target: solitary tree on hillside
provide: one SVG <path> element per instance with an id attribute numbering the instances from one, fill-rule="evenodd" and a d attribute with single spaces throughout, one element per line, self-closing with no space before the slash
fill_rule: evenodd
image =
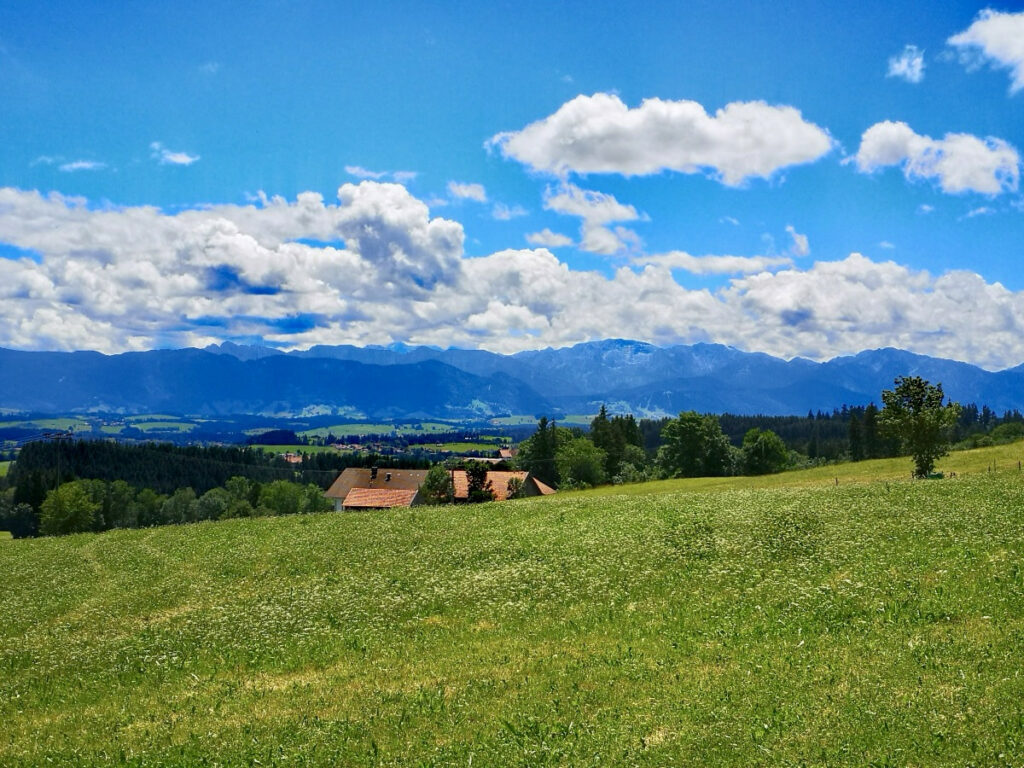
<path id="1" fill-rule="evenodd" d="M 926 477 L 933 470 L 936 460 L 948 453 L 950 433 L 955 426 L 960 412 L 959 404 L 952 402 L 943 403 L 944 396 L 941 384 L 933 385 L 920 377 L 897 377 L 894 390 L 884 390 L 882 394 L 883 408 L 879 415 L 878 422 L 883 434 L 898 439 L 904 451 L 912 456 L 915 465 L 914 476 L 921 478 Z"/>

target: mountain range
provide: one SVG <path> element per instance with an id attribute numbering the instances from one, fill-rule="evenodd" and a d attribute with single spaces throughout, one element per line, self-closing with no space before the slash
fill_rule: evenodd
<path id="1" fill-rule="evenodd" d="M 128 414 L 162 412 L 202 416 L 253 414 L 288 416 L 318 413 L 377 419 L 427 418 L 472 419 L 509 414 L 593 413 L 604 402 L 611 411 L 654 417 L 689 410 L 720 413 L 787 415 L 880 401 L 880 394 L 897 376 L 917 375 L 942 385 L 950 399 L 986 405 L 999 412 L 1024 408 L 1024 365 L 994 373 L 969 364 L 889 348 L 869 351 L 820 363 L 800 358 L 788 360 L 714 344 L 661 347 L 637 341 L 607 340 L 501 356 L 487 351 L 397 346 L 384 347 L 323 346 L 287 353 L 270 348 L 226 343 L 202 349 L 159 350 L 108 355 L 92 352 L 32 352 L 0 349 L 0 408 L 10 411 L 46 413 L 104 412 Z"/>

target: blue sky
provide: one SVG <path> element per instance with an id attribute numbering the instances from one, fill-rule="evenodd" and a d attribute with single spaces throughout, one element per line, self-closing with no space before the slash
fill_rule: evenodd
<path id="1" fill-rule="evenodd" d="M 999 368 L 1024 362 L 1024 203 L 1019 184 L 1024 128 L 1024 18 L 1021 4 L 931 3 L 675 3 L 341 4 L 312 2 L 129 4 L 0 5 L 0 345 L 19 348 L 122 350 L 255 339 L 288 348 L 321 343 L 424 343 L 513 351 L 622 335 L 662 343 L 715 341 L 779 355 L 824 358 L 888 344 Z"/>

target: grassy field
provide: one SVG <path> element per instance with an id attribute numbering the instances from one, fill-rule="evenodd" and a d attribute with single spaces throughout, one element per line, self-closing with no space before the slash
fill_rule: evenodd
<path id="1" fill-rule="evenodd" d="M 12 462 L 8 461 L 0 461 L 0 477 L 5 477 L 7 474 L 10 466 Z"/>
<path id="2" fill-rule="evenodd" d="M 42 419 L 0 422 L 0 427 L 16 427 L 29 429 L 73 431 L 87 431 L 91 429 L 91 423 L 85 420 L 71 417 L 67 418 L 62 417 L 60 418 L 50 418 Z"/>
<path id="3" fill-rule="evenodd" d="M 320 453 L 326 453 L 337 454 L 338 452 L 335 448 L 328 446 L 294 445 L 275 445 L 253 444 L 252 448 L 260 449 L 268 453 L 276 454 L 289 453 L 305 453 L 309 454 Z"/>
<path id="4" fill-rule="evenodd" d="M 513 416 L 498 417 L 489 420 L 491 424 L 502 426 L 513 426 L 536 425 L 538 421 L 538 417 L 533 415 L 511 415 Z M 560 425 L 589 426 L 591 422 L 597 414 L 569 414 L 554 419 Z"/>
<path id="5" fill-rule="evenodd" d="M 139 414 L 125 417 L 125 421 L 132 423 L 158 421 L 176 421 L 182 418 L 178 415 L 170 414 Z"/>
<path id="6" fill-rule="evenodd" d="M 416 435 L 448 432 L 458 428 L 457 425 L 431 422 L 418 422 L 414 424 L 366 423 L 348 423 L 306 430 L 298 433 L 304 437 L 325 437 L 332 434 L 338 437 L 348 437 L 357 435 L 380 434 Z"/>
<path id="7" fill-rule="evenodd" d="M 494 452 L 498 450 L 500 443 L 496 442 L 468 441 L 457 441 L 438 444 L 431 444 L 425 447 L 444 452 L 456 453 L 471 452 Z"/>
<path id="8" fill-rule="evenodd" d="M 535 425 L 538 421 L 538 417 L 531 415 L 514 415 L 510 416 L 493 418 L 489 420 L 490 424 L 501 426 L 516 426 Z"/>
<path id="9" fill-rule="evenodd" d="M 1008 766 L 1024 763 L 1024 481 L 1015 468 L 986 472 L 980 461 L 1009 462 L 1009 447 L 964 457 L 965 477 L 911 483 L 897 464 L 889 482 L 869 482 L 871 466 L 858 466 L 859 474 L 767 488 L 733 486 L 614 495 L 574 494 L 482 506 L 246 520 L 9 542 L 0 548 L 0 715 L 0 764 L 519 766 L 695 765 Z"/>
<path id="10" fill-rule="evenodd" d="M 577 493 L 587 496 L 597 496 L 706 491 L 737 489 L 763 489 L 791 487 L 824 487 L 839 484 L 895 481 L 911 478 L 912 464 L 910 457 L 897 458 L 845 463 L 763 476 L 714 478 L 683 478 L 630 485 L 600 487 Z M 1005 445 L 953 452 L 938 461 L 936 470 L 947 475 L 954 473 L 959 477 L 1002 470 L 1019 470 L 1024 460 L 1024 441 Z"/>
<path id="11" fill-rule="evenodd" d="M 193 423 L 178 421 L 133 421 L 130 426 L 134 427 L 146 433 L 158 431 L 191 432 L 197 427 Z"/>

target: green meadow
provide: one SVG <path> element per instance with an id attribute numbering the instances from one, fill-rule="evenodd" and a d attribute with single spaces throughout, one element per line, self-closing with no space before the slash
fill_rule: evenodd
<path id="1" fill-rule="evenodd" d="M 337 450 L 331 446 L 321 446 L 300 444 L 285 445 L 252 444 L 252 448 L 261 450 L 267 453 L 276 454 L 289 453 L 298 454 L 303 453 L 310 454 L 321 453 L 338 454 Z"/>
<path id="2" fill-rule="evenodd" d="M 12 462 L 8 461 L 0 461 L 0 477 L 5 477 L 7 474 L 10 466 Z"/>
<path id="3" fill-rule="evenodd" d="M 424 446 L 438 451 L 452 453 L 477 452 L 496 452 L 503 443 L 500 438 L 481 438 L 481 439 L 470 441 L 456 441 Z"/>
<path id="4" fill-rule="evenodd" d="M 539 419 L 533 415 L 511 415 L 513 416 L 496 417 L 489 420 L 489 423 L 499 426 L 514 426 L 535 425 Z"/>
<path id="5" fill-rule="evenodd" d="M 195 429 L 196 425 L 193 423 L 178 421 L 135 421 L 130 425 L 144 432 L 168 431 L 181 432 L 189 432 Z"/>
<path id="6" fill-rule="evenodd" d="M 491 424 L 499 426 L 513 426 L 536 425 L 539 417 L 535 415 L 518 414 L 509 416 L 500 417 L 496 417 L 489 420 Z M 554 420 L 560 425 L 588 426 L 597 414 L 570 414 L 563 415 Z"/>
<path id="7" fill-rule="evenodd" d="M 1019 445 L 949 456 L 940 468 L 961 467 L 955 478 L 910 482 L 908 460 L 725 482 L 679 481 L 486 505 L 255 519 L 7 542 L 0 549 L 0 761 L 1 765 L 648 766 L 1012 766 L 1024 763 L 1024 483 L 1013 456 Z"/>
<path id="8" fill-rule="evenodd" d="M 824 487 L 828 485 L 898 481 L 911 478 L 912 462 L 908 457 L 901 457 L 826 465 L 810 469 L 759 476 L 697 478 L 682 478 L 619 486 L 605 486 L 577 492 L 587 496 L 630 495 L 647 495 L 659 493 L 706 491 L 733 489 L 760 489 L 806 487 Z M 1012 470 L 1020 471 L 1024 465 L 1024 441 L 999 446 L 952 452 L 937 462 L 936 471 L 948 476 L 954 475 L 959 478 L 993 471 Z"/>
<path id="9" fill-rule="evenodd" d="M 399 424 L 381 422 L 377 423 L 348 423 L 305 430 L 298 433 L 304 437 L 313 437 L 324 438 L 331 434 L 340 438 L 361 435 L 389 435 L 393 433 L 397 435 L 416 435 L 448 432 L 456 429 L 458 425 L 435 422 L 422 422 Z"/>
<path id="10" fill-rule="evenodd" d="M 57 418 L 47 418 L 28 420 L 21 420 L 0 422 L 0 427 L 12 427 L 30 429 L 72 431 L 88 431 L 92 428 L 90 422 L 83 419 L 71 417 L 61 417 Z"/>

